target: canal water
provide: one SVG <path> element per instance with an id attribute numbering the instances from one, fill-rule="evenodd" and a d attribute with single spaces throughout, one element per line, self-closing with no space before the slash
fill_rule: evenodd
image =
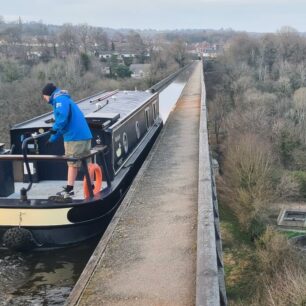
<path id="1" fill-rule="evenodd" d="M 74 247 L 46 252 L 15 253 L 0 250 L 0 306 L 5 305 L 22 305 L 26 306 L 31 305 L 35 306 L 46 305 L 63 305 L 98 242 L 99 238 L 97 238 Z M 167 87 L 160 93 L 160 114 L 165 122 L 176 103 L 192 71 L 192 66 L 184 71 Z"/>
<path id="2" fill-rule="evenodd" d="M 98 237 L 79 246 L 66 249 L 60 249 L 51 251 L 47 251 L 23 253 L 14 253 L 6 251 L 0 251 L 0 305 L 54 305 L 63 305 L 69 294 L 72 288 L 86 264 L 98 241 Z"/>
<path id="3" fill-rule="evenodd" d="M 188 68 L 181 73 L 174 81 L 161 92 L 159 96 L 159 100 L 160 114 L 164 122 L 165 123 L 170 113 L 174 108 L 176 103 L 180 96 L 185 85 L 189 78 L 194 66 L 193 65 L 189 68 Z"/>

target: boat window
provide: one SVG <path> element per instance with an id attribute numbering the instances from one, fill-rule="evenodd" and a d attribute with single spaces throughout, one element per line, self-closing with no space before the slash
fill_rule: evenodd
<path id="1" fill-rule="evenodd" d="M 146 126 L 148 130 L 150 125 L 149 120 L 149 107 L 145 109 L 146 122 Z"/>
<path id="2" fill-rule="evenodd" d="M 153 119 L 155 120 L 157 116 L 156 109 L 156 102 L 153 102 Z"/>
<path id="3" fill-rule="evenodd" d="M 127 134 L 125 131 L 123 134 L 123 145 L 125 153 L 129 152 L 128 151 L 128 139 Z"/>
<path id="4" fill-rule="evenodd" d="M 137 139 L 141 138 L 140 137 L 140 132 L 139 123 L 137 120 L 135 124 Z"/>

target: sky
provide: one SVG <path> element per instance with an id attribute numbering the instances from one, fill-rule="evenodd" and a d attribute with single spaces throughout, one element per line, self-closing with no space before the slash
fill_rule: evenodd
<path id="1" fill-rule="evenodd" d="M 60 25 L 64 23 L 80 24 L 85 23 L 92 26 L 115 28 L 170 30 L 179 29 L 232 29 L 237 31 L 260 32 L 276 32 L 284 26 L 289 26 L 301 32 L 306 32 L 306 0 L 301 0 L 1 0 L 0 15 L 7 21 L 17 20 L 19 15 L 23 21 L 42 21 L 47 24 L 53 24 Z"/>

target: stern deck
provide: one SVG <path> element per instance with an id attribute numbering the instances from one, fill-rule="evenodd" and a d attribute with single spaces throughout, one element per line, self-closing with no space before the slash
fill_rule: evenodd
<path id="1" fill-rule="evenodd" d="M 62 190 L 62 188 L 68 183 L 64 180 L 55 181 L 51 181 L 45 180 L 47 181 L 41 181 L 37 183 L 33 183 L 31 190 L 28 193 L 28 199 L 46 199 L 50 196 L 54 195 L 58 192 Z M 83 181 L 75 181 L 74 191 L 75 195 L 72 198 L 76 200 L 84 200 L 83 187 Z M 15 182 L 15 192 L 7 197 L 0 197 L 0 199 L 20 199 L 20 189 L 24 187 L 25 188 L 29 185 L 26 183 Z M 107 187 L 107 183 L 103 182 L 102 186 L 102 190 Z"/>

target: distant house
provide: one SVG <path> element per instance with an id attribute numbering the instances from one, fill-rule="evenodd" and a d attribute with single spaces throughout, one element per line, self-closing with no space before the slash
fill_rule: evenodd
<path id="1" fill-rule="evenodd" d="M 117 53 L 113 52 L 102 52 L 99 54 L 99 58 L 102 59 L 106 59 L 104 60 L 109 59 L 113 56 L 111 55 L 117 55 L 118 57 L 118 53 L 116 52 Z"/>
<path id="2" fill-rule="evenodd" d="M 25 54 L 27 55 L 27 60 L 39 60 L 37 59 L 41 58 L 42 54 L 41 52 L 35 51 L 29 51 Z"/>
<path id="3" fill-rule="evenodd" d="M 206 48 L 203 52 L 203 57 L 206 58 L 216 58 L 218 54 L 216 50 L 213 48 Z"/>
<path id="4" fill-rule="evenodd" d="M 135 56 L 135 54 L 131 53 L 122 53 L 121 56 L 127 58 L 134 58 Z"/>
<path id="5" fill-rule="evenodd" d="M 210 58 L 214 58 L 221 54 L 223 50 L 223 45 L 219 44 L 211 44 L 205 41 L 204 42 L 191 44 L 187 47 L 189 53 L 195 55 L 197 54 L 199 57 Z"/>
<path id="6" fill-rule="evenodd" d="M 147 76 L 148 76 L 150 69 L 151 64 L 131 64 L 129 68 L 132 72 L 131 77 L 134 78 L 143 78 Z"/>

